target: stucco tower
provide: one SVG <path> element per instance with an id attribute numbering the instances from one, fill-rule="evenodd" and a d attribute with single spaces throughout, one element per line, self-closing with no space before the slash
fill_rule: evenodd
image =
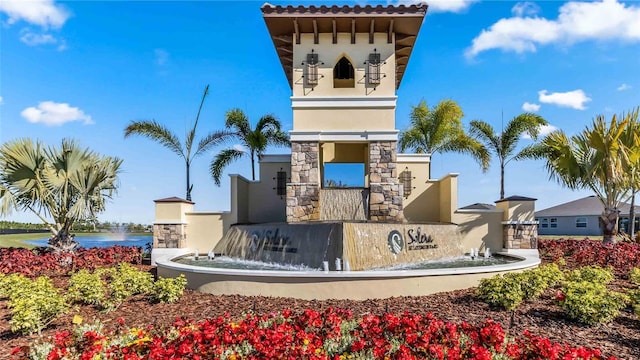
<path id="1" fill-rule="evenodd" d="M 322 199 L 325 163 L 350 163 L 363 164 L 364 187 L 362 191 L 366 219 L 374 221 L 403 221 L 403 189 L 398 179 L 397 158 L 398 131 L 395 126 L 396 90 L 400 84 L 427 8 L 426 4 L 390 6 L 331 6 L 287 7 L 265 4 L 262 8 L 264 18 L 292 91 L 293 129 L 290 133 L 292 145 L 290 182 L 287 183 L 287 222 L 321 220 Z M 353 220 L 347 218 L 325 220 Z"/>

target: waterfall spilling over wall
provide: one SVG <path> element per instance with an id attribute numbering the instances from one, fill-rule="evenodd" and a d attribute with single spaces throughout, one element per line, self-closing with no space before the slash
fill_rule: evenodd
<path id="1" fill-rule="evenodd" d="M 368 189 L 358 188 L 345 188 L 343 189 L 338 188 L 334 189 L 320 189 L 320 220 L 327 221 L 335 221 L 339 220 L 352 221 L 362 221 L 367 220 L 368 198 L 369 194 Z"/>
<path id="2" fill-rule="evenodd" d="M 347 222 L 319 222 L 317 223 L 279 223 L 256 225 L 237 225 L 232 227 L 214 249 L 215 253 L 235 258 L 292 265 L 302 265 L 319 269 L 323 269 L 323 261 L 327 261 L 331 270 L 335 270 L 335 260 L 341 258 L 346 269 L 345 261 L 349 263 L 349 268 L 354 271 L 365 270 L 460 256 L 464 254 L 461 244 L 462 239 L 456 224 L 406 224 Z"/>

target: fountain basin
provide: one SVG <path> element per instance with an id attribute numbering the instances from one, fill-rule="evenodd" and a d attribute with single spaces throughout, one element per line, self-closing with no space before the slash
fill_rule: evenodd
<path id="1" fill-rule="evenodd" d="M 398 296 L 417 296 L 462 289 L 477 286 L 480 280 L 504 273 L 524 270 L 538 266 L 540 262 L 537 250 L 511 250 L 507 252 L 498 252 L 502 256 L 514 257 L 517 261 L 506 264 L 472 267 L 413 270 L 399 270 L 329 271 L 299 271 L 253 270 L 211 268 L 177 263 L 168 257 L 156 260 L 158 275 L 164 277 L 175 277 L 185 274 L 190 289 L 217 295 L 234 295 L 288 297 L 308 300 L 343 299 L 361 300 L 386 298 Z"/>

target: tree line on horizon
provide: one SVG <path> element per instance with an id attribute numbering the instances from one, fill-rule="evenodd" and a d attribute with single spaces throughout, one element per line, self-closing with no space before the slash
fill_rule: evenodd
<path id="1" fill-rule="evenodd" d="M 455 152 L 471 155 L 486 172 L 493 157 L 499 161 L 501 175 L 500 198 L 504 198 L 504 172 L 508 162 L 526 159 L 542 159 L 551 177 L 569 189 L 592 189 L 603 204 L 604 242 L 612 242 L 618 227 L 617 208 L 629 199 L 634 203 L 635 194 L 640 186 L 640 123 L 638 119 L 638 109 L 621 115 L 614 115 L 609 122 L 601 115 L 579 134 L 569 137 L 561 130 L 556 130 L 541 140 L 516 151 L 522 134 L 527 134 L 536 141 L 542 126 L 549 123 L 538 114 L 526 113 L 514 116 L 499 133 L 487 121 L 471 120 L 468 133 L 462 123 L 463 111 L 454 100 L 443 100 L 430 109 L 424 100 L 412 108 L 409 127 L 400 133 L 398 145 L 401 151 L 410 149 L 418 153 L 434 153 Z M 78 224 L 96 218 L 117 189 L 117 178 L 122 160 L 81 148 L 74 140 L 63 139 L 60 147 L 48 146 L 38 141 L 25 138 L 7 142 L 0 147 L 0 215 L 6 216 L 13 210 L 30 211 L 40 218 L 52 234 L 50 245 L 58 251 L 71 251 L 75 247 L 72 232 Z M 195 143 L 200 114 L 209 90 L 208 84 L 204 90 L 194 123 L 187 131 L 183 140 L 170 129 L 154 120 L 131 121 L 124 131 L 125 138 L 135 135 L 145 137 L 157 142 L 184 159 L 186 174 L 186 199 L 191 200 L 192 187 L 190 173 L 193 160 L 219 145 L 227 145 L 211 159 L 209 167 L 214 182 L 219 185 L 224 168 L 234 161 L 244 156 L 249 156 L 254 181 L 256 161 L 270 145 L 290 146 L 289 136 L 282 130 L 281 122 L 273 115 L 262 115 L 253 128 L 245 112 L 236 108 L 226 112 L 224 129 L 208 133 Z"/>

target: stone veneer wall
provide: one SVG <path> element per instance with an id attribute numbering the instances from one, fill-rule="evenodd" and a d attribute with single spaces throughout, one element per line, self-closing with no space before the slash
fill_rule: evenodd
<path id="1" fill-rule="evenodd" d="M 153 248 L 182 248 L 186 247 L 187 225 L 185 224 L 154 224 L 153 231 Z"/>
<path id="2" fill-rule="evenodd" d="M 503 225 L 503 231 L 504 247 L 507 249 L 537 249 L 537 240 L 538 236 L 537 225 L 536 223 L 509 223 Z"/>
<path id="3" fill-rule="evenodd" d="M 291 183 L 287 183 L 287 208 L 286 210 L 287 222 L 295 222 L 311 220 L 318 220 L 320 216 L 319 207 L 319 192 L 320 188 L 319 177 L 319 142 L 292 142 L 291 147 L 292 156 L 291 159 Z"/>
<path id="4" fill-rule="evenodd" d="M 397 141 L 382 141 L 380 142 L 370 142 L 369 147 L 369 184 L 370 190 L 369 215 L 369 219 L 373 221 L 390 221 L 399 222 L 404 221 L 402 200 L 403 189 L 398 180 L 397 167 Z"/>

